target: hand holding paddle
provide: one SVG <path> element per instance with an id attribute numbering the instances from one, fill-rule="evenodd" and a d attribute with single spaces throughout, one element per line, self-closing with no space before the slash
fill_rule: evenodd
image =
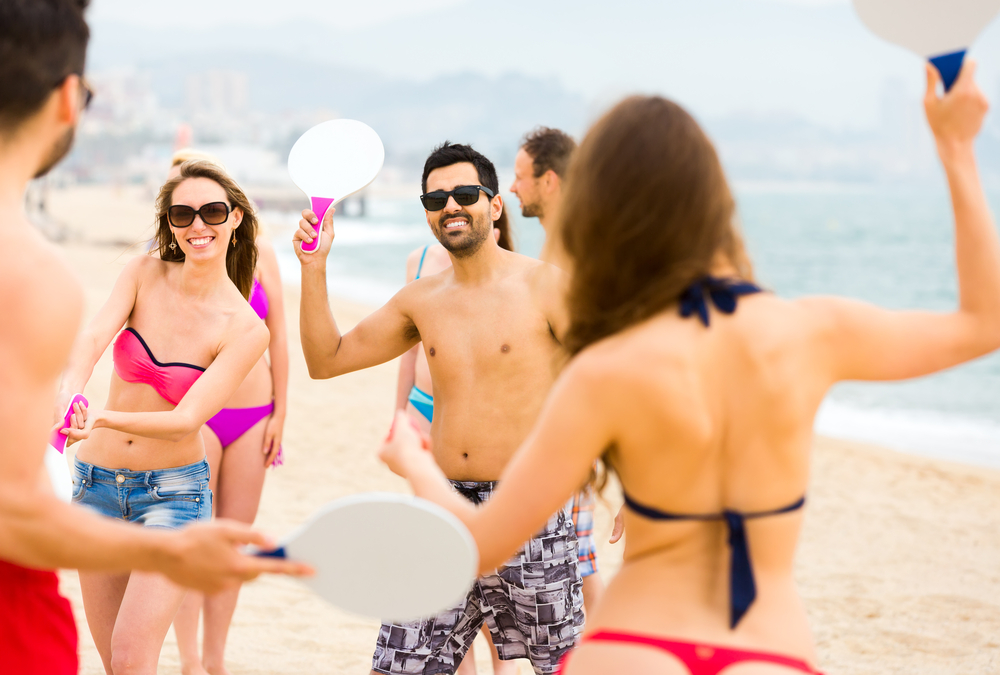
<path id="1" fill-rule="evenodd" d="M 263 549 L 273 549 L 272 541 L 260 533 L 241 523 L 222 519 L 207 523 L 195 524 L 181 530 L 164 534 L 156 532 L 156 536 L 169 536 L 172 540 L 166 548 L 165 558 L 155 568 L 178 584 L 207 593 L 215 593 L 251 580 L 264 573 L 283 574 L 298 577 L 308 577 L 315 572 L 309 565 L 300 562 L 246 555 L 239 550 L 248 545 L 253 545 Z"/>
<path id="2" fill-rule="evenodd" d="M 853 5 L 859 17 L 875 33 L 884 39 L 905 48 L 930 61 L 940 73 L 946 91 L 950 90 L 961 68 L 965 54 L 976 38 L 1000 11 L 1000 0 L 853 0 Z"/>
<path id="3" fill-rule="evenodd" d="M 325 262 L 335 237 L 333 219 L 336 209 L 331 207 L 325 214 L 321 224 L 316 213 L 309 209 L 303 210 L 298 228 L 293 235 L 293 247 L 301 264 L 306 265 Z M 319 237 L 318 246 L 314 243 Z M 312 251 L 307 250 L 312 245 Z"/>
<path id="4" fill-rule="evenodd" d="M 937 96 L 937 85 L 940 79 L 937 71 L 928 64 L 927 69 L 927 88 L 924 100 L 925 109 L 929 124 L 934 135 L 942 161 L 946 162 L 954 152 L 963 150 L 971 152 L 974 141 L 980 130 L 988 108 L 988 102 L 973 78 L 977 65 L 971 58 L 963 66 L 952 89 L 942 97 Z"/>
<path id="5" fill-rule="evenodd" d="M 94 427 L 97 416 L 90 411 L 88 401 L 81 395 L 75 395 L 67 413 L 67 426 L 58 431 L 64 440 L 64 445 L 71 444 L 88 438 Z"/>
<path id="6" fill-rule="evenodd" d="M 68 434 L 62 432 L 71 428 L 73 420 L 79 408 L 82 404 L 84 412 L 89 404 L 88 400 L 81 394 L 75 394 L 70 398 L 62 415 L 58 417 L 57 421 L 50 433 L 50 438 L 49 445 L 60 453 L 64 453 L 69 438 Z"/>

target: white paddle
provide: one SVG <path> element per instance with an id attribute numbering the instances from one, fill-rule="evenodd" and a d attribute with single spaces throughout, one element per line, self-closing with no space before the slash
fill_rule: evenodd
<path id="1" fill-rule="evenodd" d="M 303 242 L 301 246 L 303 252 L 313 252 L 319 248 L 321 225 L 324 217 L 330 207 L 369 185 L 381 170 L 384 159 L 384 148 L 378 134 L 362 122 L 346 119 L 325 122 L 311 128 L 296 141 L 288 156 L 288 169 L 293 182 L 310 197 L 312 210 L 319 220 L 317 235 L 310 244 Z"/>
<path id="2" fill-rule="evenodd" d="M 431 616 L 458 603 L 471 588 L 478 568 L 478 552 L 470 533 L 456 517 L 445 509 L 420 498 L 389 493 L 367 493 L 336 500 L 317 511 L 307 522 L 284 539 L 277 551 L 256 553 L 261 556 L 280 557 L 307 563 L 316 569 L 315 577 L 302 579 L 314 592 L 341 609 L 373 618 L 402 621 Z"/>
<path id="3" fill-rule="evenodd" d="M 940 72 L 946 90 L 950 89 L 960 71 L 966 52 L 976 38 L 1000 11 L 1000 0 L 853 0 L 854 7 L 861 20 L 876 34 L 886 40 L 903 47 L 930 61 Z"/>

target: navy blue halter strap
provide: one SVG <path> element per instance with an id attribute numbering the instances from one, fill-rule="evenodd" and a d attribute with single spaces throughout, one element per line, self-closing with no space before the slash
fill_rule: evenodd
<path id="1" fill-rule="evenodd" d="M 711 300 L 712 304 L 720 311 L 726 314 L 734 314 L 737 304 L 737 300 L 739 296 L 762 292 L 761 288 L 752 283 L 736 279 L 705 276 L 689 285 L 682 294 L 680 300 L 680 312 L 682 317 L 686 318 L 695 313 L 706 327 L 710 326 L 709 309 L 706 297 Z"/>
<path id="2" fill-rule="evenodd" d="M 730 580 L 730 622 L 731 630 L 735 628 L 755 599 L 756 595 L 756 588 L 745 530 L 745 520 L 785 514 L 802 508 L 805 502 L 805 495 L 791 505 L 768 511 L 743 513 L 727 509 L 721 513 L 711 514 L 678 514 L 665 512 L 640 504 L 625 494 L 624 500 L 629 509 L 640 515 L 653 520 L 667 520 L 676 521 L 683 520 L 710 521 L 725 520 L 728 531 L 728 543 L 731 549 Z"/>

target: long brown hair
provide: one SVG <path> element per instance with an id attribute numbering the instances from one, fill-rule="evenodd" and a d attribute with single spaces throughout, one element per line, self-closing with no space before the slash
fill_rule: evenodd
<path id="1" fill-rule="evenodd" d="M 231 208 L 240 208 L 244 214 L 240 226 L 234 230 L 236 244 L 227 243 L 226 267 L 228 275 L 244 297 L 249 298 L 252 287 L 258 255 L 255 241 L 258 229 L 258 221 L 252 204 L 238 184 L 220 167 L 208 161 L 188 161 L 180 164 L 180 174 L 163 185 L 156 201 L 156 231 L 153 238 L 154 246 L 162 260 L 183 262 L 186 256 L 178 246 L 175 250 L 170 248 L 173 238 L 167 215 L 175 189 L 185 180 L 191 178 L 206 178 L 215 182 L 225 190 Z"/>
<path id="2" fill-rule="evenodd" d="M 735 204 L 714 147 L 693 118 L 680 106 L 664 98 L 635 96 L 620 102 L 591 128 L 570 163 L 558 228 L 573 267 L 567 301 L 571 321 L 565 343 L 571 355 L 591 344 L 640 322 L 677 303 L 684 289 L 698 278 L 709 274 L 720 255 L 734 265 L 743 279 L 752 280 L 752 269 L 735 222 Z"/>
<path id="3" fill-rule="evenodd" d="M 493 222 L 493 226 L 500 234 L 497 242 L 500 247 L 509 251 L 516 251 L 515 239 L 512 225 L 508 217 L 506 205 L 505 204 L 501 215 L 497 220 Z"/>

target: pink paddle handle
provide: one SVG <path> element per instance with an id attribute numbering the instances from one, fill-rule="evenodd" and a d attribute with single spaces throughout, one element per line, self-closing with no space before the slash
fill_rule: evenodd
<path id="1" fill-rule="evenodd" d="M 317 235 L 311 243 L 302 242 L 301 249 L 303 252 L 310 253 L 316 251 L 320 245 L 322 224 L 324 217 L 335 199 L 331 198 L 311 197 L 311 202 L 312 210 L 316 215 L 318 219 L 318 225 L 314 227 Z"/>
<path id="2" fill-rule="evenodd" d="M 64 453 L 66 444 L 69 437 L 59 432 L 63 429 L 69 428 L 71 425 L 70 421 L 73 414 L 73 407 L 77 402 L 82 403 L 85 407 L 90 405 L 88 401 L 82 394 L 75 394 L 71 400 L 63 417 L 63 423 L 61 427 L 53 432 L 50 441 L 50 445 L 60 453 Z"/>

